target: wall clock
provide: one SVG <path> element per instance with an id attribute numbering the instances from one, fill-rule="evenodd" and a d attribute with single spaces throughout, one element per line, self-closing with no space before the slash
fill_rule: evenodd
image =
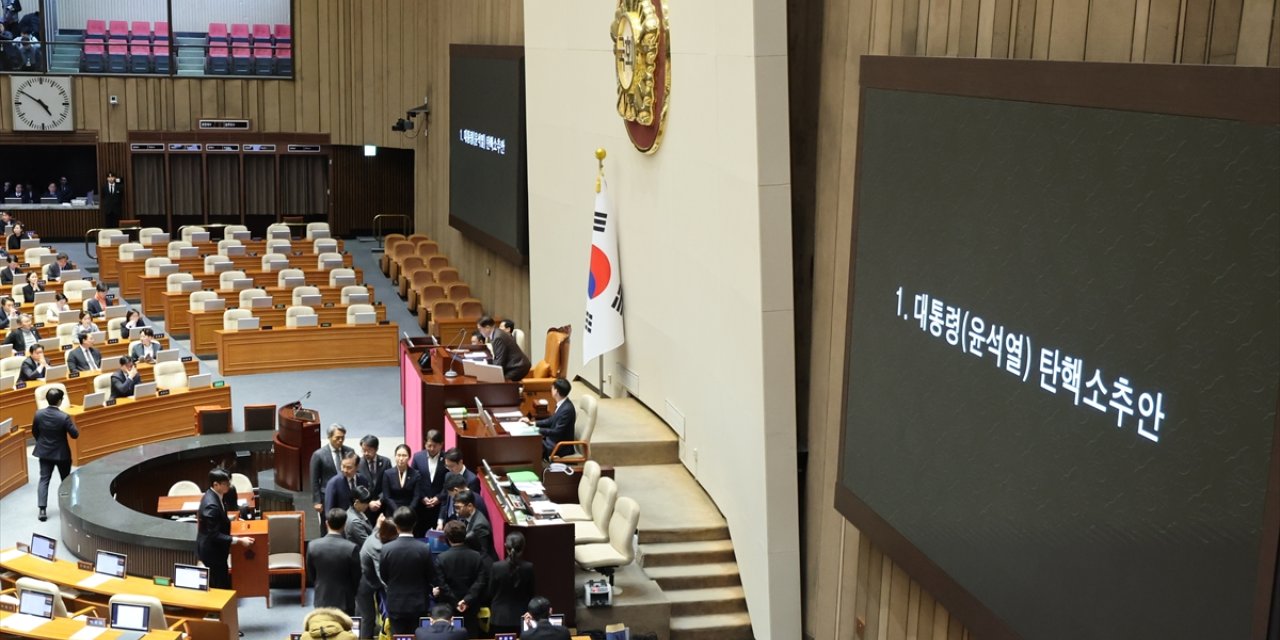
<path id="1" fill-rule="evenodd" d="M 661 0 L 618 0 L 615 16 L 610 31 L 614 46 L 615 70 L 617 85 L 617 112 L 622 117 L 630 139 L 637 150 L 647 154 L 655 152 L 662 139 L 671 85 L 669 24 L 666 4 Z"/>
<path id="2" fill-rule="evenodd" d="M 71 78 L 66 76 L 13 76 L 11 95 L 14 129 L 24 131 L 74 131 L 72 82 Z"/>

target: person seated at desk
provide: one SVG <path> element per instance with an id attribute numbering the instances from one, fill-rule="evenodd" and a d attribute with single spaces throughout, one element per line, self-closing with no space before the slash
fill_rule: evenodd
<path id="1" fill-rule="evenodd" d="M 102 363 L 101 352 L 94 347 L 94 340 L 93 333 L 79 333 L 78 338 L 79 346 L 67 352 L 66 362 L 70 372 L 96 371 L 100 370 Z"/>
<path id="2" fill-rule="evenodd" d="M 57 183 L 50 182 L 46 192 L 42 193 L 40 197 L 41 201 L 49 201 L 47 200 L 57 201 L 59 197 L 58 192 Z"/>
<path id="3" fill-rule="evenodd" d="M 572 640 L 569 630 L 562 626 L 553 625 L 550 621 L 552 611 L 551 602 L 546 598 L 539 595 L 530 600 L 527 612 L 524 617 L 526 625 L 520 636 L 520 640 Z"/>
<path id="4" fill-rule="evenodd" d="M 19 314 L 16 327 L 11 325 L 9 333 L 3 342 L 12 346 L 15 354 L 27 353 L 32 345 L 38 344 L 41 337 L 39 331 L 34 326 L 34 319 L 28 314 Z"/>
<path id="5" fill-rule="evenodd" d="M 107 289 L 106 285 L 100 283 L 96 285 L 94 297 L 87 301 L 85 309 L 92 317 L 97 318 L 105 316 L 105 308 L 107 305 L 106 295 Z"/>
<path id="6" fill-rule="evenodd" d="M 556 445 L 560 442 L 574 439 L 576 420 L 576 410 L 573 404 L 568 398 L 572 386 L 565 378 L 557 378 L 552 385 L 552 396 L 556 403 L 553 413 L 547 419 L 537 420 L 535 424 L 543 438 L 544 458 L 548 457 Z M 524 423 L 531 423 L 528 418 L 521 418 Z M 572 450 L 564 453 L 572 454 Z"/>
<path id="7" fill-rule="evenodd" d="M 486 344 L 484 336 L 478 331 L 473 331 L 470 337 L 470 346 L 480 346 Z"/>
<path id="8" fill-rule="evenodd" d="M 55 299 L 53 304 L 47 308 L 45 320 L 45 324 L 50 325 L 55 325 L 59 324 L 59 319 L 61 312 L 70 311 L 69 303 L 66 296 L 60 291 L 55 294 Z"/>
<path id="9" fill-rule="evenodd" d="M 0 272 L 0 284 L 7 285 L 11 285 L 18 281 L 21 274 L 17 257 L 12 254 L 6 253 L 5 267 Z"/>
<path id="10" fill-rule="evenodd" d="M 486 515 L 478 511 L 476 507 L 478 496 L 467 489 L 463 489 L 453 496 L 452 502 L 461 522 L 466 525 L 466 533 L 465 538 L 468 545 L 485 556 L 492 562 L 498 559 L 494 548 L 491 525 Z"/>
<path id="11" fill-rule="evenodd" d="M 426 626 L 420 626 L 414 633 L 414 640 L 466 640 L 474 636 L 465 629 L 454 629 L 451 618 L 454 609 L 448 604 L 438 603 L 433 606 L 430 611 L 429 622 Z"/>
<path id="12" fill-rule="evenodd" d="M 87 311 L 81 311 L 78 316 L 78 321 L 74 331 L 77 341 L 81 335 L 95 333 L 98 329 L 91 314 Z"/>
<path id="13" fill-rule="evenodd" d="M 30 304 L 34 302 L 36 294 L 45 291 L 44 283 L 40 280 L 38 271 L 31 271 L 26 274 L 26 283 L 21 290 L 24 302 Z"/>
<path id="14" fill-rule="evenodd" d="M 47 278 L 51 281 L 61 281 L 61 275 L 64 270 L 75 269 L 79 268 L 69 260 L 69 256 L 64 252 L 59 252 L 56 257 L 55 262 L 50 265 L 46 273 Z"/>
<path id="15" fill-rule="evenodd" d="M 149 327 L 144 327 L 138 342 L 134 343 L 130 350 L 129 357 L 135 362 L 141 362 L 154 363 L 159 349 L 158 345 L 154 341 L 155 332 Z"/>
<path id="16" fill-rule="evenodd" d="M 119 369 L 111 377 L 111 390 L 110 399 L 116 399 L 122 397 L 133 397 L 135 386 L 141 382 L 141 377 L 132 359 L 126 356 L 121 356 L 118 361 Z"/>
<path id="17" fill-rule="evenodd" d="M 22 240 L 28 239 L 28 235 L 25 231 L 24 226 L 19 222 L 15 222 L 12 227 L 12 230 L 7 239 L 7 247 L 9 251 L 16 251 L 21 249 Z"/>
<path id="18" fill-rule="evenodd" d="M 14 185 L 12 192 L 6 195 L 6 199 L 16 199 L 22 204 L 30 204 L 32 201 L 30 192 L 26 190 L 22 184 L 19 183 Z"/>
<path id="19" fill-rule="evenodd" d="M 528 373 L 531 367 L 531 363 L 528 357 L 520 348 L 513 335 L 496 329 L 496 324 L 492 317 L 484 316 L 477 322 L 477 327 L 488 343 L 492 344 L 493 364 L 502 367 L 505 379 L 515 381 L 523 379 Z"/>
<path id="20" fill-rule="evenodd" d="M 44 353 L 43 347 L 37 343 L 27 350 L 28 355 L 21 364 L 21 368 L 19 374 L 19 382 L 40 380 L 45 377 L 47 369 L 47 364 Z"/>
<path id="21" fill-rule="evenodd" d="M 17 303 L 9 296 L 0 297 L 0 329 L 9 329 L 11 326 L 16 327 L 20 316 Z"/>
<path id="22" fill-rule="evenodd" d="M 72 188 L 67 177 L 63 176 L 60 179 L 57 191 L 57 196 L 60 203 L 70 203 L 74 197 Z"/>
<path id="23" fill-rule="evenodd" d="M 122 333 L 125 337 L 129 336 L 134 328 L 148 326 L 139 311 L 131 308 L 126 313 L 125 319 L 121 328 Z"/>
<path id="24" fill-rule="evenodd" d="M 460 519 L 453 500 L 454 496 L 463 490 L 471 490 L 477 496 L 481 495 L 478 488 L 478 478 L 475 488 L 471 487 L 466 477 L 458 473 L 448 472 L 444 480 L 444 489 L 437 529 L 442 530 L 448 522 Z M 488 520 L 489 516 L 486 505 L 483 500 L 477 500 L 476 507 Z"/>

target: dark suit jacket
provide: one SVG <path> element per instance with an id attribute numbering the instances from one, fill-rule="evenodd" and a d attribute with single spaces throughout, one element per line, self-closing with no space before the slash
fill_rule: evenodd
<path id="1" fill-rule="evenodd" d="M 345 510 L 352 508 L 353 496 L 346 477 L 340 473 L 330 479 L 324 490 L 323 513 L 327 513 L 331 508 L 339 508 Z M 353 479 L 356 485 L 368 487 L 367 481 L 357 474 Z"/>
<path id="2" fill-rule="evenodd" d="M 208 489 L 201 500 L 197 520 L 198 527 L 197 540 L 197 556 L 206 566 L 225 566 L 232 541 L 230 534 L 230 522 L 221 499 L 215 491 Z"/>
<path id="3" fill-rule="evenodd" d="M 526 610 L 529 602 L 536 595 L 534 582 L 535 576 L 532 563 L 522 560 L 514 564 L 509 560 L 494 562 L 489 571 L 488 592 L 489 607 L 491 611 L 491 623 L 508 627 L 519 625 L 522 617 Z"/>
<path id="4" fill-rule="evenodd" d="M 50 264 L 46 274 L 47 280 L 59 280 L 61 276 L 62 267 L 55 261 Z M 72 266 L 69 261 L 68 266 Z"/>
<path id="5" fill-rule="evenodd" d="M 487 590 L 489 561 L 478 551 L 464 545 L 452 547 L 439 555 L 439 566 L 442 574 L 439 578 L 440 595 L 435 599 L 454 605 L 460 600 L 464 599 L 470 604 L 480 604 L 487 594 Z M 474 611 L 470 606 L 467 611 Z"/>
<path id="6" fill-rule="evenodd" d="M 489 514 L 487 510 L 487 506 L 483 500 L 480 487 L 480 483 L 475 473 L 469 469 L 464 469 L 464 475 L 468 488 L 473 492 L 476 497 L 476 506 L 478 511 L 482 513 L 488 518 Z M 446 521 L 457 519 L 457 516 L 454 510 L 452 497 L 444 493 L 439 520 Z"/>
<path id="7" fill-rule="evenodd" d="M 523 631 L 520 636 L 520 640 L 571 640 L 571 636 L 567 628 L 552 625 L 548 620 L 539 620 L 534 628 Z"/>
<path id="8" fill-rule="evenodd" d="M 108 220 L 113 221 L 123 214 L 124 188 L 122 182 L 115 182 L 115 189 L 114 193 L 110 192 L 109 185 L 104 184 L 99 196 L 99 200 L 101 208 L 104 214 L 109 215 Z M 110 218 L 114 215 L 117 218 Z"/>
<path id="9" fill-rule="evenodd" d="M 95 348 L 89 349 L 90 353 L 93 358 L 93 363 L 89 362 L 81 346 L 76 346 L 67 352 L 66 361 L 68 367 L 71 372 L 76 372 L 101 369 L 102 365 L 102 357 L 100 351 Z"/>
<path id="10" fill-rule="evenodd" d="M 7 238 L 6 243 L 8 250 L 17 250 L 21 248 L 21 244 L 22 236 L 10 233 Z"/>
<path id="11" fill-rule="evenodd" d="M 29 304 L 34 302 L 36 293 L 46 290 L 42 287 L 33 288 L 31 284 L 26 284 L 21 289 L 24 302 Z"/>
<path id="12" fill-rule="evenodd" d="M 71 417 L 60 409 L 50 406 L 38 411 L 33 418 L 32 435 L 36 442 L 33 453 L 37 459 L 55 461 L 71 461 L 71 453 L 66 437 L 78 438 L 79 432 Z"/>
<path id="13" fill-rule="evenodd" d="M 435 571 L 428 545 L 424 542 L 408 536 L 400 536 L 384 545 L 379 565 L 381 577 L 386 585 L 386 604 L 390 617 L 420 617 L 427 614 L 429 606 L 428 597 L 435 580 Z"/>
<path id="14" fill-rule="evenodd" d="M 415 640 L 466 640 L 470 637 L 466 630 L 457 630 L 452 627 L 451 621 L 439 621 L 434 623 L 429 627 L 420 627 L 415 630 Z"/>
<path id="15" fill-rule="evenodd" d="M 519 380 L 525 378 L 531 367 L 531 363 L 528 357 L 521 349 L 513 336 L 500 329 L 495 329 L 492 334 L 491 340 L 494 359 L 494 364 L 503 367 L 504 377 L 508 380 Z"/>
<path id="16" fill-rule="evenodd" d="M 96 318 L 104 316 L 105 310 L 103 304 L 95 297 L 88 299 L 85 309 L 91 316 Z"/>
<path id="17" fill-rule="evenodd" d="M 146 349 L 142 343 L 138 342 L 130 348 L 130 357 L 136 362 L 147 360 L 153 361 L 160 350 L 160 346 L 158 342 L 151 342 L 150 349 Z"/>
<path id="18" fill-rule="evenodd" d="M 19 381 L 28 381 L 43 378 L 45 374 L 46 368 L 38 364 L 35 360 L 28 356 L 23 360 L 19 374 Z"/>
<path id="19" fill-rule="evenodd" d="M 420 498 L 427 497 L 439 497 L 443 492 L 443 486 L 444 478 L 448 471 L 444 461 L 442 452 L 438 459 L 434 476 L 429 475 L 429 457 L 424 449 L 415 454 L 411 461 L 410 466 L 419 472 Z M 420 512 L 420 517 L 427 517 L 428 529 L 437 522 L 440 506 L 433 509 L 427 509 L 425 516 Z M 421 504 L 420 500 L 414 504 Z"/>
<path id="20" fill-rule="evenodd" d="M 370 490 L 372 499 L 380 499 L 382 492 L 383 476 L 383 472 L 388 469 L 392 468 L 392 463 L 386 456 L 376 455 L 373 465 L 370 465 L 367 459 L 361 454 L 357 474 L 365 479 Z"/>
<path id="21" fill-rule="evenodd" d="M 11 271 L 7 266 L 0 269 L 0 284 L 5 284 L 12 285 L 15 281 L 20 279 L 21 275 L 21 271 L 17 269 Z"/>
<path id="22" fill-rule="evenodd" d="M 549 417 L 536 422 L 539 432 L 543 436 L 544 446 L 549 453 L 559 441 L 574 440 L 574 433 L 576 422 L 576 409 L 570 400 L 566 398 Z"/>
<path id="23" fill-rule="evenodd" d="M 111 377 L 111 392 L 110 397 L 113 399 L 121 397 L 132 397 L 134 393 L 134 388 L 142 380 L 139 372 L 135 369 L 132 377 L 126 375 L 122 370 L 117 370 Z"/>
<path id="24" fill-rule="evenodd" d="M 338 534 L 330 533 L 308 543 L 306 559 L 308 575 L 313 576 L 315 588 L 313 607 L 334 607 L 342 610 L 350 615 L 354 615 L 356 590 L 360 579 L 359 548 L 356 544 Z"/>
<path id="25" fill-rule="evenodd" d="M 26 355 L 26 351 L 24 347 L 25 342 L 22 337 L 22 330 L 18 329 L 12 329 L 6 337 L 3 343 L 12 345 L 14 351 L 14 355 Z M 32 327 L 31 332 L 37 341 L 41 338 L 40 333 L 38 328 Z"/>
<path id="26" fill-rule="evenodd" d="M 466 539 L 468 546 L 486 556 L 492 561 L 498 558 L 494 547 L 491 526 L 486 515 L 477 509 L 467 522 Z"/>
<path id="27" fill-rule="evenodd" d="M 327 483 L 331 478 L 339 473 L 338 468 L 334 466 L 332 451 L 327 441 L 313 453 L 310 463 L 310 474 L 313 497 L 313 503 L 323 503 L 324 491 Z M 353 450 L 344 444 L 339 454 L 340 459 Z"/>
<path id="28" fill-rule="evenodd" d="M 383 472 L 381 500 L 383 501 L 383 512 L 390 517 L 399 506 L 406 506 L 413 508 L 419 501 L 419 492 L 420 486 L 419 475 L 416 469 L 409 467 L 406 472 L 404 485 L 402 487 L 396 468 L 392 467 Z"/>

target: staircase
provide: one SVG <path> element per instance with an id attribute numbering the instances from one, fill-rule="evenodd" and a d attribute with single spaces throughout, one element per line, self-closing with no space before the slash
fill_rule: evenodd
<path id="1" fill-rule="evenodd" d="M 204 76 L 205 55 L 204 51 L 205 39 L 201 37 L 175 37 L 174 42 L 175 50 L 177 54 L 176 61 L 176 76 Z"/>
<path id="2" fill-rule="evenodd" d="M 47 46 L 49 74 L 75 74 L 80 72 L 80 57 L 83 47 L 83 34 L 58 34 L 56 43 Z"/>
<path id="3" fill-rule="evenodd" d="M 671 603 L 671 640 L 752 640 L 753 636 L 741 581 L 727 528 L 712 528 L 699 531 L 640 531 L 639 553 L 645 573 L 659 584 Z"/>

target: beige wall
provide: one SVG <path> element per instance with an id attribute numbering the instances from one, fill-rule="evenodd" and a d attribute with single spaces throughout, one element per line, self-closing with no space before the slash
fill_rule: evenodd
<path id="1" fill-rule="evenodd" d="M 781 0 L 732 3 L 714 2 L 671 3 L 672 95 L 665 140 L 656 154 L 647 157 L 632 149 L 615 109 L 616 96 L 608 31 L 615 3 L 592 0 L 528 1 L 525 14 L 528 95 L 532 336 L 552 325 L 574 324 L 571 372 L 596 381 L 597 363 L 582 367 L 581 348 L 597 146 L 609 150 L 606 169 L 619 232 L 627 343 L 606 358 L 605 373 L 617 392 L 623 366 L 637 376 L 629 391 L 670 423 L 681 438 L 681 458 L 715 500 L 728 520 L 757 638 L 797 638 L 799 633 L 799 553 L 795 532 L 795 438 L 785 11 Z"/>
<path id="2" fill-rule="evenodd" d="M 852 638 L 858 618 L 868 625 L 863 639 L 942 638 L 959 639 L 969 634 L 960 621 L 838 513 L 832 506 L 838 459 L 845 336 L 859 87 L 859 57 L 863 54 L 1002 57 L 1127 62 L 1280 65 L 1280 14 L 1274 0 L 935 0 L 825 0 L 817 129 L 816 217 L 814 224 L 812 359 L 808 372 L 810 384 L 808 438 L 811 455 L 806 491 L 805 636 L 821 639 Z"/>

